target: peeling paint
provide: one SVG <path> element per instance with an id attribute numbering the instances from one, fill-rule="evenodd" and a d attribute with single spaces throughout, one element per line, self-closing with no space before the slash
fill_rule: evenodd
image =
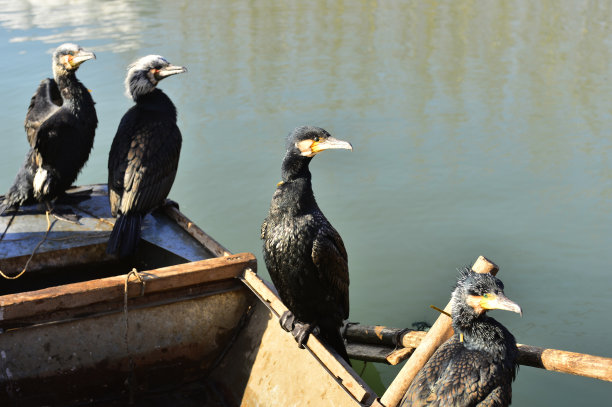
<path id="1" fill-rule="evenodd" d="M 382 332 L 383 331 L 385 327 L 383 326 L 377 326 L 376 325 L 375 330 L 376 335 L 381 341 L 383 337 Z"/>

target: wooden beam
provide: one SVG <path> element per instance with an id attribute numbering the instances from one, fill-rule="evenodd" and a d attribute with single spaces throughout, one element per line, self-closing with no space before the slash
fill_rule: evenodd
<path id="1" fill-rule="evenodd" d="M 571 352 L 553 349 L 542 348 L 528 345 L 518 344 L 519 354 L 518 364 L 587 377 L 612 382 L 612 358 L 601 357 L 592 355 Z"/>
<path id="2" fill-rule="evenodd" d="M 347 353 L 350 359 L 381 363 L 387 363 L 387 356 L 395 351 L 392 347 L 352 342 L 346 344 Z M 400 349 L 406 349 L 405 347 Z"/>
<path id="3" fill-rule="evenodd" d="M 380 326 L 369 326 L 357 324 L 349 324 L 345 330 L 344 336 L 348 343 L 347 349 L 351 358 L 389 364 L 393 365 L 401 362 L 409 357 L 420 344 L 427 334 L 426 332 Z M 612 358 L 539 347 L 521 344 L 517 344 L 519 353 L 518 363 L 522 365 L 602 380 L 612 382 Z M 386 354 L 384 350 L 393 350 Z M 393 347 L 398 347 L 395 351 Z"/>
<path id="4" fill-rule="evenodd" d="M 381 345 L 392 347 L 412 347 L 416 348 L 421 342 L 426 332 L 417 330 L 392 328 L 380 325 L 372 326 L 357 324 L 353 323 L 349 323 L 344 330 L 344 336 L 348 342 Z"/>
<path id="5" fill-rule="evenodd" d="M 452 326 L 452 320 L 445 315 L 440 315 L 427 334 L 410 358 L 403 367 L 381 398 L 380 403 L 387 407 L 396 407 L 409 387 L 413 379 L 441 344 L 453 335 Z M 472 266 L 472 270 L 478 273 L 485 273 L 489 272 L 495 275 L 499 269 L 495 264 L 481 255 Z M 452 307 L 452 300 L 445 307 L 444 311 L 450 314 Z"/>
<path id="6" fill-rule="evenodd" d="M 189 234 L 205 247 L 209 251 L 217 257 L 231 255 L 231 252 L 196 225 L 173 205 L 168 203 L 163 206 L 164 213 L 171 218 Z"/>
<path id="7" fill-rule="evenodd" d="M 33 316 L 39 313 L 47 313 L 65 309 L 81 307 L 96 303 L 115 299 L 119 300 L 123 299 L 126 275 L 117 276 L 58 286 L 35 291 L 0 296 L 0 322 Z M 182 264 L 141 272 L 145 285 L 145 293 L 153 293 L 209 282 L 213 282 L 237 277 L 246 268 L 256 269 L 256 257 L 250 253 L 241 253 L 231 256 L 214 258 L 200 261 Z M 142 285 L 131 280 L 128 286 L 128 297 L 136 297 L 140 295 Z"/>
<path id="8" fill-rule="evenodd" d="M 364 403 L 372 396 L 349 372 L 350 367 L 342 360 L 331 354 L 327 348 L 323 345 L 315 335 L 309 335 L 308 339 L 305 346 L 323 365 L 336 380 L 360 403 Z M 273 313 L 276 319 L 288 309 L 272 290 L 265 281 L 261 280 L 252 270 L 246 270 L 242 278 L 245 285 L 251 289 L 264 303 Z M 278 329 L 282 329 L 279 324 Z"/>

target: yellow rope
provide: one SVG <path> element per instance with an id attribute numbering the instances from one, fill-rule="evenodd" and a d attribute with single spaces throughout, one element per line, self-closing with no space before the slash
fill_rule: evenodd
<path id="1" fill-rule="evenodd" d="M 48 211 L 46 211 L 47 228 L 45 234 L 43 238 L 37 245 L 32 253 L 28 259 L 22 271 L 18 275 L 14 276 L 9 276 L 0 270 L 0 275 L 6 279 L 10 280 L 14 280 L 19 278 L 25 273 L 30 262 L 40 247 L 45 242 L 50 231 L 52 226 L 49 215 L 51 213 Z"/>
<path id="2" fill-rule="evenodd" d="M 451 314 L 433 305 L 430 305 L 430 309 L 431 308 L 447 316 L 452 318 Z"/>

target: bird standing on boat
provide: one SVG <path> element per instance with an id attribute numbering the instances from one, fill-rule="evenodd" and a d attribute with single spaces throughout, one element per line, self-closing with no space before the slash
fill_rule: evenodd
<path id="1" fill-rule="evenodd" d="M 500 323 L 486 315 L 486 310 L 497 309 L 506 310 L 522 314 L 521 308 L 505 296 L 503 283 L 499 279 L 488 273 L 480 274 L 466 268 L 462 270 L 456 287 L 452 295 L 452 320 L 454 335 L 441 346 L 417 375 L 404 397 L 400 406 L 508 406 L 511 402 L 511 384 L 515 377 L 518 367 L 517 359 L 518 351 L 514 336 Z"/>
<path id="2" fill-rule="evenodd" d="M 170 76 L 186 72 L 186 68 L 170 64 L 166 59 L 158 55 L 149 55 L 141 58 L 129 66 L 125 82 L 126 92 L 136 103 L 126 112 L 121 121 L 111 147 L 108 163 L 108 184 L 111 212 L 117 219 L 111 233 L 106 252 L 124 257 L 134 252 L 140 239 L 142 217 L 163 204 L 173 184 L 177 171 L 182 141 L 181 133 L 177 125 L 177 112 L 175 106 L 167 95 L 156 87 L 161 80 Z"/>
<path id="3" fill-rule="evenodd" d="M 312 330 L 318 326 L 322 339 L 348 361 L 348 357 L 340 331 L 343 321 L 349 316 L 349 281 L 347 253 L 340 235 L 332 226 L 318 207 L 313 193 L 309 163 L 316 154 L 328 149 L 352 149 L 351 143 L 333 138 L 326 130 L 316 127 L 306 126 L 296 128 L 288 137 L 286 154 L 282 164 L 282 179 L 273 195 L 269 213 L 261 227 L 261 237 L 264 241 L 263 249 L 266 266 L 280 297 L 290 311 L 281 317 L 281 327 L 292 332 L 302 347 Z"/>
<path id="4" fill-rule="evenodd" d="M 88 158 L 93 145 L 96 127 L 98 122 L 93 100 L 88 90 L 76 77 L 75 73 L 82 63 L 96 57 L 93 53 L 85 50 L 77 44 L 66 43 L 59 46 L 52 56 L 53 79 L 49 78 L 42 80 L 30 103 L 26 116 L 25 127 L 30 148 L 13 184 L 0 205 L 0 214 L 9 208 L 14 209 L 21 205 L 44 202 L 50 210 L 50 202 L 62 194 L 72 185 Z"/>

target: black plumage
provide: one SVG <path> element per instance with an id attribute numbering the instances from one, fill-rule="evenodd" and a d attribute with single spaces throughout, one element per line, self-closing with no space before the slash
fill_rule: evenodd
<path id="1" fill-rule="evenodd" d="M 458 283 L 452 295 L 452 315 L 454 335 L 439 348 L 415 378 L 402 401 L 401 407 L 414 406 L 507 406 L 511 403 L 512 393 L 511 385 L 518 368 L 517 358 L 518 354 L 515 338 L 502 324 L 486 315 L 488 309 L 501 309 L 521 313 L 521 308 L 505 296 L 503 283 L 493 275 L 476 273 L 465 268 L 461 273 Z"/>
<path id="2" fill-rule="evenodd" d="M 58 47 L 53 54 L 52 61 L 54 79 L 47 78 L 42 81 L 31 99 L 25 121 L 25 128 L 30 148 L 13 184 L 0 205 L 0 214 L 9 208 L 16 208 L 21 205 L 42 202 L 49 203 L 62 194 L 72 185 L 88 158 L 93 145 L 97 120 L 94 102 L 88 90 L 76 77 L 75 73 L 82 63 L 96 56 L 75 44 L 66 43 Z"/>
<path id="3" fill-rule="evenodd" d="M 269 213 L 261 227 L 261 237 L 264 241 L 263 252 L 266 265 L 273 282 L 282 300 L 291 312 L 281 318 L 281 325 L 287 330 L 293 332 L 300 345 L 306 341 L 309 333 L 318 326 L 321 338 L 348 361 L 346 350 L 340 331 L 343 321 L 349 316 L 349 281 L 347 253 L 340 235 L 329 222 L 319 208 L 313 195 L 309 165 L 313 156 L 323 150 L 335 148 L 353 149 L 348 142 L 337 140 L 321 128 L 306 126 L 295 129 L 290 135 L 287 142 L 287 151 L 282 164 L 282 179 L 273 195 Z"/>
<path id="4" fill-rule="evenodd" d="M 126 112 L 121 121 L 111 147 L 108 163 L 108 183 L 110 204 L 112 215 L 117 217 L 107 247 L 107 252 L 124 257 L 134 252 L 140 239 L 142 218 L 149 212 L 163 204 L 173 184 L 177 171 L 182 141 L 181 133 L 177 125 L 177 112 L 175 106 L 166 94 L 156 87 L 161 80 L 169 76 L 186 72 L 184 67 L 171 65 L 167 60 L 158 55 L 148 55 L 138 60 L 129 67 L 125 82 L 127 94 L 134 100 L 135 105 Z"/>

